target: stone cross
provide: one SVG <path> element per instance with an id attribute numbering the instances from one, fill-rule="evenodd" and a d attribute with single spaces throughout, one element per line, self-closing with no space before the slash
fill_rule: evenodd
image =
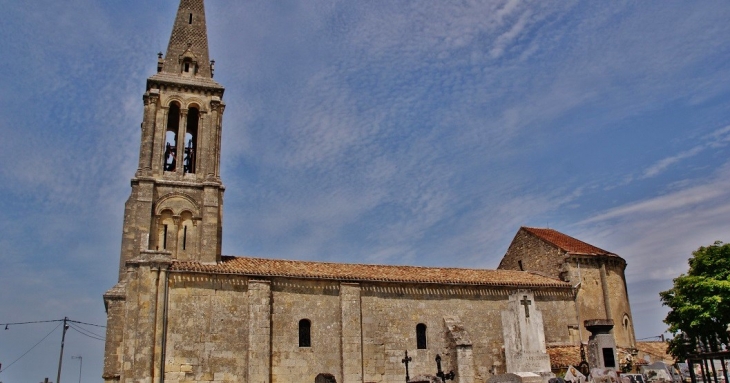
<path id="1" fill-rule="evenodd" d="M 436 358 L 435 358 L 437 365 L 437 377 L 441 378 L 442 383 L 445 383 L 447 379 L 448 380 L 454 380 L 455 375 L 453 371 L 453 370 L 448 373 L 445 374 L 442 370 L 441 363 L 441 359 L 440 355 L 437 354 Z"/>
<path id="2" fill-rule="evenodd" d="M 526 318 L 528 318 L 530 317 L 529 313 L 529 309 L 528 306 L 531 305 L 531 301 L 527 299 L 527 295 L 523 296 L 523 300 L 520 300 L 520 304 L 525 306 L 525 314 Z"/>
<path id="3" fill-rule="evenodd" d="M 405 365 L 406 371 L 406 382 L 408 382 L 410 380 L 408 367 L 409 362 L 413 361 L 411 357 L 408 357 L 407 351 L 406 349 L 404 359 L 402 359 L 402 363 L 406 364 Z"/>

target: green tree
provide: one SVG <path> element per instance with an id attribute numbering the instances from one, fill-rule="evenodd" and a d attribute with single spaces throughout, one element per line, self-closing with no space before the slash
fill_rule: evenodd
<path id="1" fill-rule="evenodd" d="M 730 322 L 730 245 L 717 241 L 712 245 L 700 248 L 693 252 L 693 257 L 689 259 L 689 272 L 674 279 L 672 288 L 666 291 L 660 292 L 662 304 L 669 307 L 670 311 L 664 320 L 669 326 L 669 331 L 675 335 L 669 343 L 668 352 L 678 359 L 685 359 L 688 352 L 695 349 L 696 341 L 701 341 L 707 345 L 717 344 L 716 340 L 722 343 L 728 344 L 727 326 Z M 689 343 L 678 335 L 683 332 L 688 336 Z"/>

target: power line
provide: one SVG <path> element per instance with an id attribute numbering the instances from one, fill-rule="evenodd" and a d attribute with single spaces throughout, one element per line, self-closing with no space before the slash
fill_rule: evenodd
<path id="1" fill-rule="evenodd" d="M 79 324 L 93 326 L 102 328 L 106 328 L 106 326 L 89 323 L 82 322 L 73 320 L 70 320 L 69 318 L 68 322 L 71 322 Z"/>
<path id="2" fill-rule="evenodd" d="M 24 322 L 4 323 L 0 323 L 0 326 L 6 326 L 6 330 L 9 325 L 20 325 L 31 324 L 42 323 L 57 322 L 61 322 L 64 320 L 62 319 L 58 320 L 52 320 L 34 321 Z"/>
<path id="3" fill-rule="evenodd" d="M 663 334 L 661 335 L 653 336 L 637 339 L 638 340 L 644 340 L 658 338 L 663 339 Z"/>
<path id="4" fill-rule="evenodd" d="M 76 325 L 70 325 L 72 326 L 78 330 L 94 336 L 101 338 L 105 338 L 105 335 L 101 335 L 89 330 L 82 327 L 80 327 Z"/>
<path id="5" fill-rule="evenodd" d="M 38 342 L 27 351 L 0 371 L 0 373 L 3 372 L 26 355 L 43 341 L 55 331 L 61 324 L 60 322 L 59 324 Z M 53 321 L 42 321 L 45 322 L 55 322 L 55 320 Z M 37 323 L 41 323 L 39 322 L 34 322 Z"/>
<path id="6" fill-rule="evenodd" d="M 81 329 L 74 325 L 70 325 L 71 328 L 82 335 L 97 340 L 103 341 L 106 339 L 89 332 L 84 331 L 86 330 Z"/>
<path id="7" fill-rule="evenodd" d="M 36 324 L 38 323 L 61 322 L 65 319 L 57 319 L 55 320 L 30 321 L 24 322 L 18 322 L 0 323 L 0 326 L 5 326 L 6 331 L 9 327 L 7 326 L 16 325 Z M 66 321 L 80 324 L 85 325 L 98 327 L 103 328 L 107 328 L 105 326 L 89 323 L 68 319 Z"/>

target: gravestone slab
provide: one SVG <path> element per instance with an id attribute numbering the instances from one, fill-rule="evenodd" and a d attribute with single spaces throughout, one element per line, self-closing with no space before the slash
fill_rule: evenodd
<path id="1" fill-rule="evenodd" d="M 501 313 L 502 319 L 506 368 L 507 373 L 533 372 L 551 374 L 549 355 L 546 351 L 543 318 L 535 302 L 533 293 L 529 290 L 519 290 L 509 296 L 506 310 Z"/>

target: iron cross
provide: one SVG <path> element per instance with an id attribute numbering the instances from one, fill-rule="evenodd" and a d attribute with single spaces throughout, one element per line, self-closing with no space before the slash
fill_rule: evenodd
<path id="1" fill-rule="evenodd" d="M 527 299 L 527 295 L 523 296 L 523 300 L 520 300 L 520 304 L 525 306 L 525 314 L 526 318 L 529 318 L 529 310 L 528 306 L 531 305 L 531 301 Z"/>
<path id="2" fill-rule="evenodd" d="M 408 357 L 407 350 L 405 352 L 405 358 L 401 360 L 403 361 L 401 362 L 405 364 L 406 372 L 406 382 L 408 382 L 410 380 L 408 367 L 409 362 L 413 361 L 411 357 Z"/>
<path id="3" fill-rule="evenodd" d="M 435 358 L 437 365 L 437 377 L 439 377 L 443 383 L 445 383 L 447 379 L 448 380 L 453 380 L 455 376 L 455 374 L 453 370 L 448 373 L 445 374 L 442 370 L 441 363 L 441 359 L 440 355 L 437 354 L 436 359 Z"/>

